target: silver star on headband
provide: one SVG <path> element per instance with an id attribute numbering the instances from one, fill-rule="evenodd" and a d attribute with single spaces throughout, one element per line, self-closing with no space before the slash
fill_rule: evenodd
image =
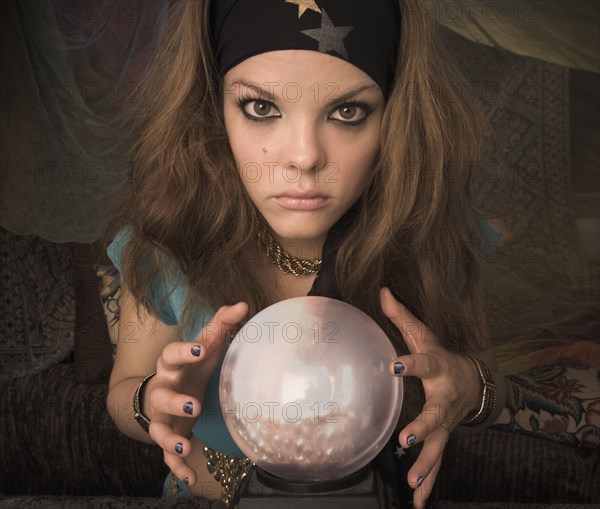
<path id="1" fill-rule="evenodd" d="M 348 59 L 348 55 L 344 45 L 343 40 L 354 27 L 350 26 L 338 27 L 335 26 L 323 8 L 321 8 L 322 13 L 321 22 L 321 27 L 317 29 L 302 30 L 301 32 L 314 39 L 319 41 L 319 46 L 318 50 L 321 52 L 335 51 L 341 55 L 347 60 Z"/>

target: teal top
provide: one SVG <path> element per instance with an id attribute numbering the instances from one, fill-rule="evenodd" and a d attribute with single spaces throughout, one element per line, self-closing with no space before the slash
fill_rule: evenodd
<path id="1" fill-rule="evenodd" d="M 219 397 L 219 380 L 222 364 L 228 345 L 223 350 L 223 356 L 207 386 L 201 412 L 194 425 L 192 431 L 199 440 L 211 448 L 236 457 L 244 457 L 243 453 L 235 443 L 228 431 L 220 410 Z M 189 288 L 183 278 L 170 275 L 166 280 L 162 279 L 156 282 L 152 289 L 151 299 L 160 311 L 159 318 L 163 323 L 173 326 L 178 324 L 181 319 Z M 130 234 L 127 226 L 118 232 L 113 241 L 107 248 L 107 253 L 117 270 L 121 271 L 121 256 Z M 488 257 L 494 252 L 501 237 L 501 232 L 493 228 L 480 217 L 480 223 L 484 237 L 484 244 L 482 248 L 484 256 Z M 205 306 L 199 305 L 192 332 L 180 340 L 189 342 L 193 341 L 200 333 L 205 324 L 209 322 L 216 312 Z"/>
<path id="2" fill-rule="evenodd" d="M 219 387 L 219 379 L 222 363 L 228 346 L 227 341 L 222 357 L 207 386 L 201 411 L 192 429 L 193 434 L 208 447 L 236 457 L 244 457 L 243 453 L 234 442 L 226 427 L 220 408 L 218 391 Z M 172 326 L 176 325 L 181 321 L 189 287 L 183 278 L 175 276 L 165 279 L 160 279 L 152 287 L 151 299 L 160 311 L 159 318 L 164 324 Z M 121 271 L 121 257 L 130 236 L 130 229 L 126 227 L 119 230 L 114 239 L 107 249 L 107 253 L 117 270 Z M 191 342 L 198 336 L 205 325 L 210 322 L 216 311 L 211 310 L 208 306 L 199 305 L 190 335 L 181 338 L 181 341 Z"/>

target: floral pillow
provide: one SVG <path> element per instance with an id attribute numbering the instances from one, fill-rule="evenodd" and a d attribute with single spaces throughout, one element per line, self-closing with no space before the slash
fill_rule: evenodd
<path id="1" fill-rule="evenodd" d="M 573 339 L 566 337 L 549 337 L 496 346 L 494 349 L 500 371 L 507 378 L 509 389 L 506 407 L 496 421 L 495 428 L 528 433 L 585 448 L 600 448 L 600 344 L 596 339 Z M 593 338 L 594 334 L 590 331 L 589 336 Z"/>
<path id="2" fill-rule="evenodd" d="M 509 392 L 506 406 L 494 425 L 495 428 L 527 433 L 569 444 L 576 447 L 591 448 L 600 448 L 600 371 L 589 366 L 572 364 L 570 365 L 550 365 L 534 368 L 522 374 L 508 376 Z"/>

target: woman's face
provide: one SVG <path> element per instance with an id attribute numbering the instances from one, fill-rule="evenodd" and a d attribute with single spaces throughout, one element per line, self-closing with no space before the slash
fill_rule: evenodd
<path id="1" fill-rule="evenodd" d="M 296 247 L 294 256 L 309 258 L 318 256 L 327 232 L 360 196 L 368 183 L 377 153 L 385 100 L 381 90 L 366 73 L 344 60 L 322 53 L 306 50 L 280 50 L 264 53 L 248 58 L 227 72 L 225 76 L 224 117 L 230 144 L 242 182 L 249 196 L 285 248 Z M 310 251 L 299 254 L 298 249 Z"/>

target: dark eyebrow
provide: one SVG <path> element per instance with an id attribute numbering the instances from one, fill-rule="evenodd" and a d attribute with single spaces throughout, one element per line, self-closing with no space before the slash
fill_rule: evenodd
<path id="1" fill-rule="evenodd" d="M 275 97 L 268 91 L 261 88 L 257 83 L 244 81 L 245 80 L 237 80 L 231 83 L 232 87 L 239 85 L 249 88 L 255 91 L 261 98 L 273 101 L 275 100 Z"/>
<path id="2" fill-rule="evenodd" d="M 360 87 L 354 90 L 348 92 L 339 97 L 334 98 L 329 102 L 339 102 L 344 101 L 353 97 L 357 95 L 361 92 L 365 90 L 375 89 L 379 86 L 375 84 L 368 84 Z"/>
<path id="3" fill-rule="evenodd" d="M 276 97 L 268 91 L 261 88 L 257 83 L 249 82 L 240 79 L 231 83 L 232 87 L 236 85 L 240 85 L 244 86 L 253 90 L 263 99 L 271 101 L 275 101 Z M 339 97 L 331 99 L 328 99 L 328 102 L 333 102 L 344 101 L 352 97 L 357 95 L 361 92 L 368 89 L 377 88 L 377 84 L 366 84 L 358 88 L 348 92 Z"/>

